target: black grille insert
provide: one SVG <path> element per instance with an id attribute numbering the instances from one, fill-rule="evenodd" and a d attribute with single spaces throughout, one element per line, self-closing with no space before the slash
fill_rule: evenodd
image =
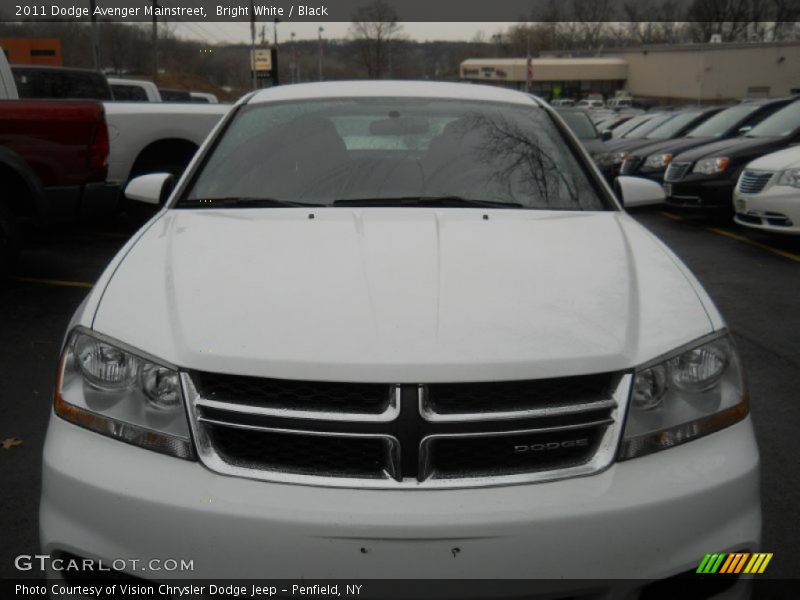
<path id="1" fill-rule="evenodd" d="M 531 473 L 579 466 L 589 462 L 595 453 L 606 426 L 599 426 L 557 431 L 518 433 L 477 437 L 440 437 L 428 441 L 427 463 L 426 468 L 432 478 L 448 478 L 507 475 Z"/>
<path id="2" fill-rule="evenodd" d="M 610 398 L 620 377 L 615 374 L 592 375 L 534 380 L 482 383 L 464 383 L 432 384 L 427 387 L 427 405 L 434 413 L 457 415 L 461 414 L 521 411 L 565 407 L 588 403 L 593 403 Z"/>
<path id="3" fill-rule="evenodd" d="M 245 405 L 283 410 L 356 413 L 361 414 L 380 414 L 388 409 L 394 389 L 391 385 L 379 384 L 300 381 L 217 374 L 202 372 L 194 372 L 191 377 L 198 392 L 204 399 Z"/>
<path id="4" fill-rule="evenodd" d="M 286 432 L 244 429 L 222 425 L 205 423 L 206 432 L 220 457 L 225 462 L 237 467 L 320 476 L 374 478 L 385 478 L 391 474 L 391 444 L 389 439 L 381 437 L 346 437 L 331 435 L 318 435 L 303 433 L 298 431 Z"/>

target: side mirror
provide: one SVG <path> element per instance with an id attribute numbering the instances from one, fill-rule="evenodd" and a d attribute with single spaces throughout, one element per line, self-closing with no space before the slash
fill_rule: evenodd
<path id="1" fill-rule="evenodd" d="M 606 129 L 601 132 L 601 140 L 605 142 L 611 140 L 613 136 L 613 132 L 609 129 Z"/>
<path id="2" fill-rule="evenodd" d="M 661 185 L 651 180 L 639 177 L 620 176 L 615 179 L 614 187 L 618 197 L 625 208 L 636 208 L 664 203 L 666 199 L 665 193 Z"/>
<path id="3" fill-rule="evenodd" d="M 175 180 L 173 175 L 169 173 L 154 173 L 139 176 L 131 180 L 127 185 L 124 192 L 127 199 L 155 205 L 163 205 L 174 187 Z"/>
<path id="4" fill-rule="evenodd" d="M 738 131 L 738 135 L 743 136 L 745 135 L 753 129 L 753 126 L 749 125 L 741 127 Z"/>

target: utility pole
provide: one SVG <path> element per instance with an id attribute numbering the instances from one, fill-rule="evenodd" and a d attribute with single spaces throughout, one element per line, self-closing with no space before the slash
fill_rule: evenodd
<path id="1" fill-rule="evenodd" d="M 153 73 L 152 73 L 154 82 L 157 82 L 158 76 L 158 43 L 157 20 L 156 11 L 158 7 L 157 0 L 152 0 L 153 15 L 152 22 L 152 38 L 151 42 L 153 54 L 152 63 Z"/>
<path id="2" fill-rule="evenodd" d="M 258 89 L 257 73 L 256 66 L 256 18 L 254 8 L 254 1 L 251 0 L 250 5 L 250 10 L 251 16 L 250 20 L 251 28 L 251 60 L 252 82 L 253 91 L 254 90 Z"/>
<path id="3" fill-rule="evenodd" d="M 530 28 L 528 25 L 527 30 L 527 35 L 526 39 L 527 43 L 526 73 L 526 92 L 530 93 L 531 89 L 532 77 L 532 62 L 530 46 Z"/>
<path id="4" fill-rule="evenodd" d="M 297 58 L 296 33 L 292 31 L 290 35 L 291 45 L 291 60 L 290 69 L 291 83 L 298 83 L 297 70 Z"/>
<path id="5" fill-rule="evenodd" d="M 324 29 L 321 25 L 318 29 L 318 81 L 323 81 L 323 45 L 322 34 Z"/>
<path id="6" fill-rule="evenodd" d="M 92 49 L 93 67 L 95 70 L 99 70 L 99 46 L 97 24 L 95 13 L 95 8 L 96 4 L 95 0 L 90 0 L 91 22 L 91 39 Z"/>
<path id="7" fill-rule="evenodd" d="M 273 81 L 273 85 L 279 85 L 279 57 L 278 34 L 278 24 L 281 20 L 276 17 L 273 23 L 273 42 L 274 54 L 272 63 Z"/>

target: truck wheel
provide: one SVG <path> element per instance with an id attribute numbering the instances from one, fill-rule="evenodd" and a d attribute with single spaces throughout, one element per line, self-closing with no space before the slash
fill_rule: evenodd
<path id="1" fill-rule="evenodd" d="M 17 221 L 12 212 L 4 205 L 0 202 L 0 277 L 5 277 L 10 274 L 19 255 L 20 249 L 20 239 Z"/>

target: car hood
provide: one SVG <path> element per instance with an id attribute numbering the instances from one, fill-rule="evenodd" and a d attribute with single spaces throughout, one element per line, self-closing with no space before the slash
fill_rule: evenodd
<path id="1" fill-rule="evenodd" d="M 750 168 L 758 170 L 766 170 L 775 171 L 800 167 L 800 147 L 795 146 L 778 151 L 758 158 L 747 165 Z"/>
<path id="2" fill-rule="evenodd" d="M 699 146 L 679 154 L 673 158 L 673 162 L 694 162 L 700 159 L 723 156 L 731 158 L 737 158 L 764 153 L 766 148 L 773 146 L 779 146 L 783 143 L 788 143 L 788 139 L 778 138 L 749 138 L 745 136 L 721 140 Z"/>
<path id="3" fill-rule="evenodd" d="M 700 301 L 696 282 L 659 242 L 624 213 L 412 208 L 328 209 L 308 209 L 170 210 L 154 220 L 115 269 L 94 315 L 93 329 L 183 368 L 279 378 L 340 381 L 425 382 L 519 379 L 612 371 L 630 368 L 712 331 L 708 304 Z"/>

